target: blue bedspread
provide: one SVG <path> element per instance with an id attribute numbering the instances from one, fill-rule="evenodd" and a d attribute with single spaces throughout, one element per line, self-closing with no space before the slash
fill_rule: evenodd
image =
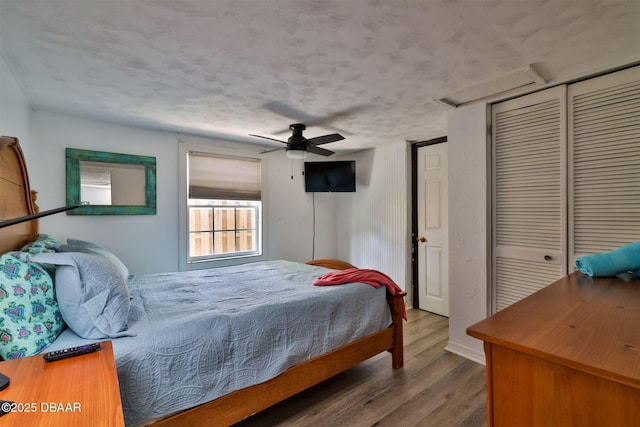
<path id="1" fill-rule="evenodd" d="M 132 300 L 129 328 L 137 336 L 114 339 L 113 343 L 126 425 L 135 425 L 150 419 L 157 418 L 207 402 L 233 391 L 271 379 L 291 366 L 388 327 L 391 321 L 383 287 L 377 288 L 362 283 L 325 287 L 312 286 L 313 279 L 331 270 L 323 268 L 285 261 L 266 261 L 237 266 L 177 273 L 148 275 L 131 278 L 130 289 Z M 69 347 L 92 341 L 79 338 L 67 329 L 47 350 Z"/>

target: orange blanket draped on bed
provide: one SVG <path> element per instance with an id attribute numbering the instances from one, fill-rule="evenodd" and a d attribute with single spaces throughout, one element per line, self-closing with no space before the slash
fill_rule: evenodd
<path id="1" fill-rule="evenodd" d="M 342 284 L 356 282 L 366 283 L 377 288 L 383 284 L 392 295 L 403 291 L 389 276 L 377 270 L 367 269 L 350 268 L 345 270 L 335 272 L 331 272 L 317 278 L 312 284 L 319 286 L 337 285 Z M 403 318 L 407 321 L 406 305 L 403 310 Z"/>

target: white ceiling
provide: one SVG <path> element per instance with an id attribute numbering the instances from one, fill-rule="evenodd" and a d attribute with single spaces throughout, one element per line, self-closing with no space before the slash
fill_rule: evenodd
<path id="1" fill-rule="evenodd" d="M 299 121 L 309 124 L 325 118 L 325 126 L 310 126 L 304 136 L 311 137 L 338 131 L 346 140 L 322 146 L 331 149 L 359 149 L 405 140 L 423 140 L 446 135 L 446 109 L 431 100 L 533 64 L 547 81 L 558 81 L 596 70 L 640 60 L 640 1 L 590 0 L 143 0 L 0 0 L 0 52 L 34 107 L 100 119 L 240 141 L 270 144 L 247 134 L 258 134 L 286 140 L 288 124 Z"/>

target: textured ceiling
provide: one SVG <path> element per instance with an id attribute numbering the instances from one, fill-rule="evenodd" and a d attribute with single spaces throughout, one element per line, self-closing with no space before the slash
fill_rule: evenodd
<path id="1" fill-rule="evenodd" d="M 309 125 L 321 121 L 323 126 L 310 126 L 304 135 L 310 137 L 340 131 L 347 139 L 324 147 L 332 149 L 360 149 L 409 139 L 422 140 L 446 135 L 446 109 L 431 100 L 533 64 L 547 81 L 556 81 L 590 71 L 640 60 L 640 1 L 593 0 L 141 0 L 0 0 L 0 52 L 34 107 L 136 125 L 263 144 L 270 142 L 247 136 L 254 133 L 286 140 L 288 124 L 302 120 Z"/>

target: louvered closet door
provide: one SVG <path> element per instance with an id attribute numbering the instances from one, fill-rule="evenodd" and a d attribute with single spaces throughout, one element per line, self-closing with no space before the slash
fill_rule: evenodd
<path id="1" fill-rule="evenodd" d="M 608 251 L 633 241 L 640 240 L 640 67 L 633 68 L 571 85 L 568 90 L 569 104 L 569 154 L 573 162 L 570 166 L 569 242 L 570 262 L 573 267 L 577 256 Z"/>
<path id="2" fill-rule="evenodd" d="M 492 105 L 493 211 L 493 269 L 494 311 L 498 311 L 549 284 L 566 274 L 567 242 L 566 215 L 566 88 L 561 86 L 502 103 Z"/>

